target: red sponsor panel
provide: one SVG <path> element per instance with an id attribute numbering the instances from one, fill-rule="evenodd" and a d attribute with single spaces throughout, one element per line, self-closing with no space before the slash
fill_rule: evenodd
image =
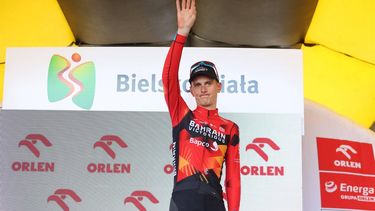
<path id="1" fill-rule="evenodd" d="M 320 172 L 320 180 L 321 200 L 322 208 L 336 208 L 345 209 L 368 210 L 375 210 L 375 176 L 371 176 L 348 174 L 341 174 L 325 172 Z"/>
<path id="2" fill-rule="evenodd" d="M 319 163 L 319 170 L 328 171 L 350 172 L 354 173 L 369 174 L 375 174 L 375 163 L 372 144 L 368 143 L 363 143 L 351 141 L 334 139 L 324 138 L 317 138 L 317 142 Z"/>

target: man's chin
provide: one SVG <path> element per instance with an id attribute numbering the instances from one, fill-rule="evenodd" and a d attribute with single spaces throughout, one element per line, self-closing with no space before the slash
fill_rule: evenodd
<path id="1" fill-rule="evenodd" d="M 212 105 L 210 103 L 206 102 L 198 104 L 202 107 L 209 107 Z"/>

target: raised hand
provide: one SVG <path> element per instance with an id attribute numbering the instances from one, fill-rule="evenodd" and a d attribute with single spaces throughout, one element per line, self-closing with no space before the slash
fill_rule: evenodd
<path id="1" fill-rule="evenodd" d="M 196 19 L 196 11 L 195 0 L 176 0 L 177 16 L 177 24 L 178 28 L 177 33 L 185 36 L 189 36 L 188 35 L 190 31 L 193 26 Z"/>

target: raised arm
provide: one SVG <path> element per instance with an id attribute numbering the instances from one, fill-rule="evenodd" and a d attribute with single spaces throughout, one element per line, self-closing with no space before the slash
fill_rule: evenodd
<path id="1" fill-rule="evenodd" d="M 180 94 L 180 88 L 179 84 L 178 71 L 183 48 L 185 42 L 190 30 L 194 24 L 196 16 L 195 0 L 176 0 L 177 16 L 177 24 L 178 28 L 176 36 L 171 45 L 166 59 L 164 65 L 162 77 L 164 93 L 165 98 L 171 118 L 172 122 L 172 126 L 176 126 L 189 110 L 185 102 L 182 98 Z"/>

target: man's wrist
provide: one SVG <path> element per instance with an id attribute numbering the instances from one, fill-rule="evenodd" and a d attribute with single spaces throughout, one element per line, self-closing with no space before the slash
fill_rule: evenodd
<path id="1" fill-rule="evenodd" d="M 191 28 L 178 28 L 177 33 L 186 37 L 189 35 L 190 29 Z"/>
<path id="2" fill-rule="evenodd" d="M 173 40 L 176 42 L 183 44 L 186 42 L 187 36 L 182 35 L 178 33 L 177 32 Z"/>

